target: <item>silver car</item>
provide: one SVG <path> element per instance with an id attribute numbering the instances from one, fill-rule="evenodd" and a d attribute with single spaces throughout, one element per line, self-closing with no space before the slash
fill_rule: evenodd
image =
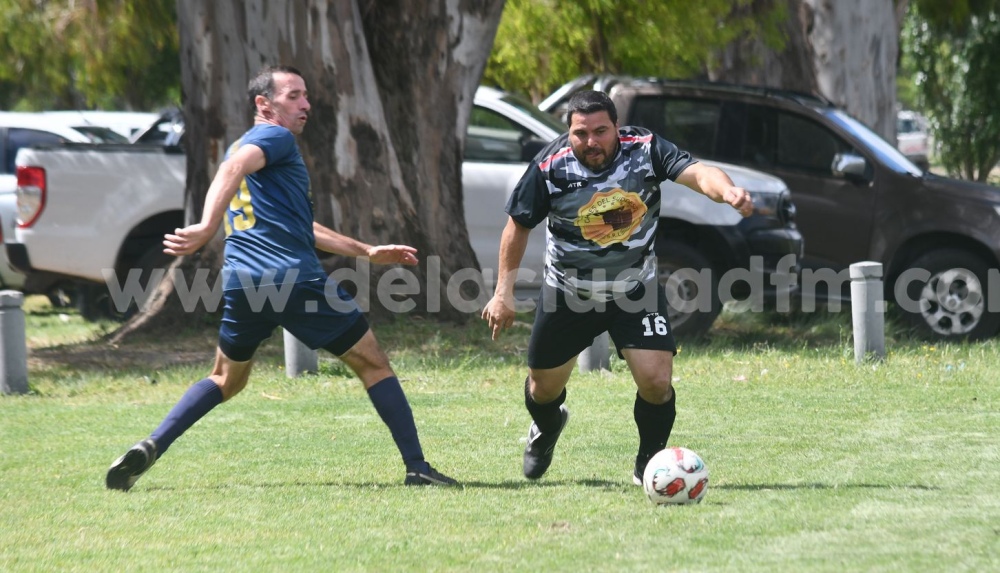
<path id="1" fill-rule="evenodd" d="M 661 225 L 657 248 L 661 279 L 667 286 L 671 323 L 677 336 L 699 336 L 709 329 L 726 301 L 760 299 L 772 304 L 780 297 L 790 297 L 795 290 L 803 241 L 794 224 L 794 211 L 787 186 L 781 179 L 758 171 L 717 162 L 705 161 L 726 171 L 736 184 L 752 193 L 756 213 L 746 220 L 726 204 L 718 204 L 686 187 L 669 181 L 661 184 Z M 485 286 L 491 293 L 496 281 L 500 237 L 508 219 L 504 209 L 506 202 L 533 157 L 548 143 L 566 130 L 566 126 L 520 97 L 487 87 L 478 88 L 468 127 L 463 168 L 464 208 L 471 244 L 483 271 Z M 542 284 L 545 261 L 545 232 L 541 227 L 532 232 L 519 270 L 516 295 L 522 300 L 535 293 Z M 766 292 L 741 292 L 741 280 L 719 282 L 729 270 L 742 271 L 744 278 L 753 256 L 762 257 L 767 277 L 761 277 Z M 794 262 L 782 272 L 776 262 L 790 254 Z M 772 278 L 781 272 L 789 276 Z"/>

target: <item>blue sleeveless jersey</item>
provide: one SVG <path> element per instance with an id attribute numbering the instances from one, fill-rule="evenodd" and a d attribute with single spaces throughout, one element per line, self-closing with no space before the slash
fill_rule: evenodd
<path id="1" fill-rule="evenodd" d="M 230 147 L 226 155 L 227 159 L 243 145 L 254 144 L 263 151 L 266 161 L 265 167 L 245 177 L 230 204 L 224 220 L 226 235 L 224 273 L 226 277 L 225 289 L 276 284 L 287 282 L 301 282 L 326 278 L 315 251 L 314 219 L 309 176 L 293 134 L 284 127 L 263 124 L 254 126 Z"/>

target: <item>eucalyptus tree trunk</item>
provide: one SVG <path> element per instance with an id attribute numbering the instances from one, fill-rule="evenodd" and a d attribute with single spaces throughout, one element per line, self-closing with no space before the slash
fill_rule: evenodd
<path id="1" fill-rule="evenodd" d="M 821 95 L 843 108 L 888 140 L 895 141 L 896 71 L 899 52 L 899 35 L 908 0 L 754 0 L 745 10 L 753 11 L 770 9 L 778 3 L 785 4 L 788 14 L 784 31 L 785 44 L 782 50 L 771 50 L 758 38 L 746 38 L 733 44 L 722 53 L 718 70 L 710 71 L 710 77 L 717 80 L 797 90 Z"/>
<path id="2" fill-rule="evenodd" d="M 408 297 L 416 303 L 416 311 L 435 312 L 434 284 L 447 285 L 451 275 L 463 268 L 479 268 L 468 240 L 462 206 L 461 163 L 465 132 L 474 94 L 487 60 L 503 8 L 503 0 L 455 3 L 426 0 L 308 0 L 289 2 L 258 0 L 177 0 L 186 127 L 187 175 L 185 198 L 188 221 L 199 220 L 207 189 L 228 145 L 251 126 L 251 109 L 246 90 L 249 79 L 264 65 L 285 64 L 298 68 L 305 78 L 313 111 L 299 142 L 311 179 L 316 221 L 370 244 L 407 244 L 418 248 L 422 263 L 414 270 L 421 292 Z M 124 330 L 152 322 L 172 320 L 179 307 L 166 280 L 148 310 Z M 186 273 L 201 266 L 217 271 L 221 263 L 222 235 L 198 257 L 180 262 Z M 372 266 L 369 292 L 358 291 L 358 301 L 375 313 L 385 312 L 375 290 L 384 267 Z M 354 264 L 353 260 L 332 256 L 321 258 L 328 271 Z M 449 319 L 463 319 L 442 294 L 440 316 Z"/>

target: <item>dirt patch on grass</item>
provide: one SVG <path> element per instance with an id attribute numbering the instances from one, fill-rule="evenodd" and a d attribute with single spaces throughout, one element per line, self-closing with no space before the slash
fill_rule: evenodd
<path id="1" fill-rule="evenodd" d="M 97 368 L 102 369 L 121 369 L 142 368 L 159 369 L 167 366 L 188 365 L 204 365 L 210 367 L 214 359 L 214 346 L 203 347 L 199 350 L 169 350 L 162 348 L 116 348 L 109 345 L 75 344 L 46 348 L 34 349 L 29 352 L 28 363 L 29 369 L 57 367 L 71 367 L 81 369 Z"/>
<path id="2" fill-rule="evenodd" d="M 168 366 L 187 365 L 204 365 L 208 369 L 213 364 L 217 339 L 217 329 L 207 329 L 203 331 L 187 331 L 167 336 L 136 336 L 118 344 L 111 344 L 106 335 L 87 341 L 28 347 L 28 370 L 61 367 L 79 369 L 156 369 Z"/>

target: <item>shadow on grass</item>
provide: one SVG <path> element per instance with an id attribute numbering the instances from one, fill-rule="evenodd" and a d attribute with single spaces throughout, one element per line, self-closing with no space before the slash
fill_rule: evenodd
<path id="1" fill-rule="evenodd" d="M 640 489 L 630 481 L 613 481 L 596 479 L 541 481 L 513 480 L 494 482 L 473 481 L 463 482 L 460 487 L 439 488 L 446 490 L 460 491 L 470 489 L 503 490 L 522 490 L 574 486 L 626 492 Z M 155 486 L 143 489 L 150 491 L 225 490 L 240 488 L 262 489 L 305 488 L 324 487 L 369 490 L 407 487 L 398 482 L 342 482 L 332 481 L 310 482 L 290 482 L 248 483 L 229 483 L 210 486 L 181 487 L 169 486 Z M 847 484 L 804 483 L 806 484 L 712 484 L 710 489 L 738 491 L 774 491 L 860 489 L 939 491 L 939 487 L 923 485 L 875 484 L 865 483 Z"/>
<path id="2" fill-rule="evenodd" d="M 823 348 L 853 348 L 853 321 L 849 305 L 844 303 L 839 310 L 820 308 L 813 312 L 795 311 L 786 313 L 772 312 L 736 312 L 728 310 L 722 313 L 708 334 L 698 339 L 678 339 L 678 344 L 704 350 L 721 349 L 751 349 L 766 348 L 790 351 Z M 909 325 L 895 308 L 891 307 L 885 318 L 885 342 L 887 347 L 902 347 L 925 344 L 926 340 Z"/>
<path id="3" fill-rule="evenodd" d="M 310 482 L 296 481 L 294 482 L 232 483 L 203 486 L 184 487 L 174 486 L 153 486 L 139 489 L 150 491 L 225 490 L 239 488 L 268 489 L 278 489 L 298 487 L 323 487 L 361 489 L 361 490 L 408 487 L 399 482 L 376 482 L 326 481 Z M 437 489 L 460 491 L 468 489 L 518 490 L 524 489 L 575 486 L 589 487 L 602 489 L 627 491 L 637 488 L 631 482 L 590 479 L 573 480 L 530 481 L 526 480 L 509 480 L 497 482 L 463 481 L 459 487 L 438 488 L 434 486 L 419 486 Z"/>

